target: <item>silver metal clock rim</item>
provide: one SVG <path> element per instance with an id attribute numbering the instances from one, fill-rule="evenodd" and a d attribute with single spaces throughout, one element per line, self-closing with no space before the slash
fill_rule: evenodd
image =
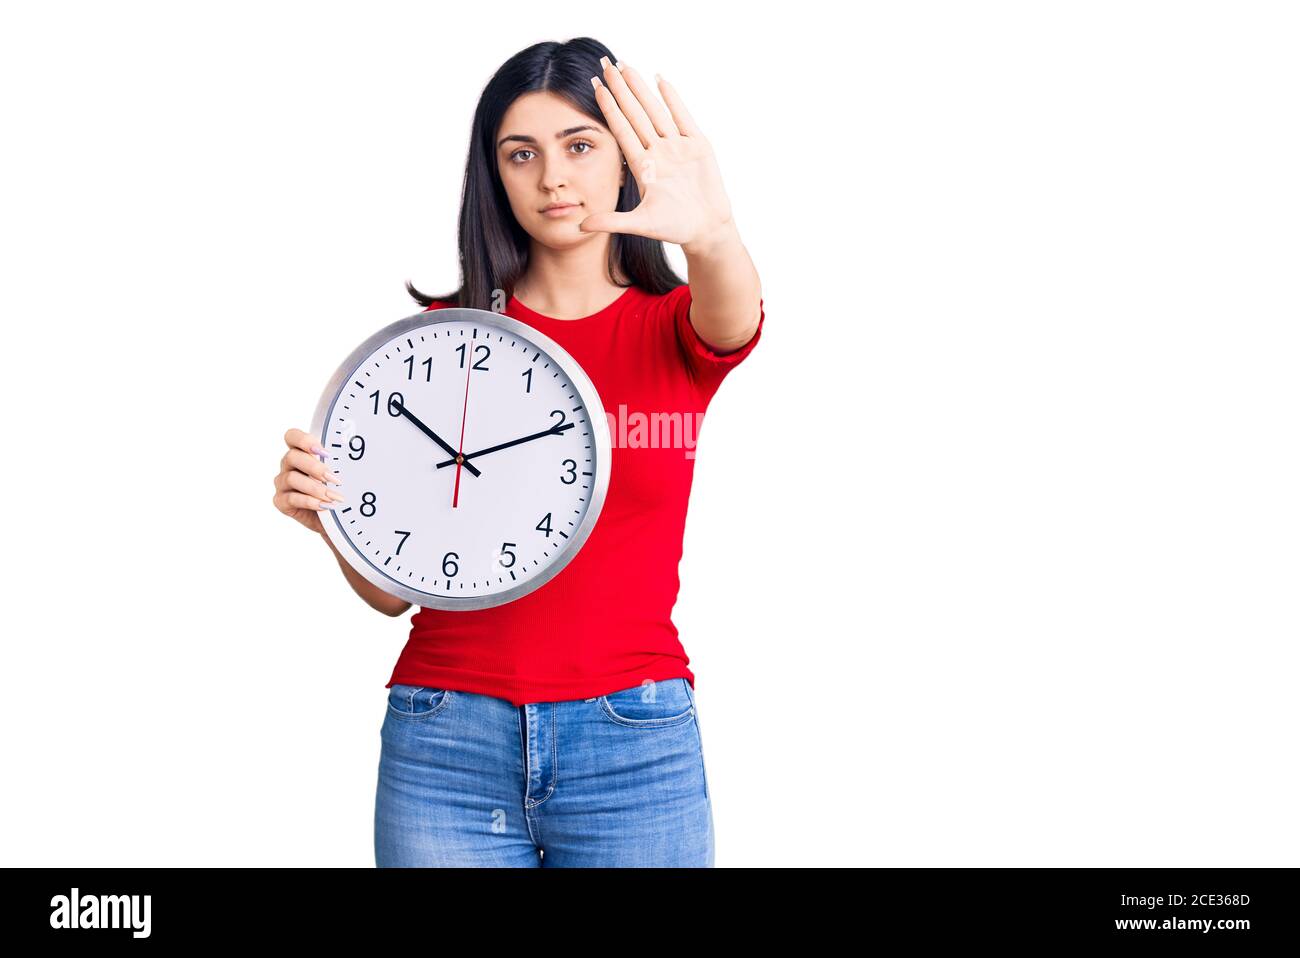
<path id="1" fill-rule="evenodd" d="M 320 514 L 327 536 L 362 576 L 377 587 L 421 607 L 451 610 L 474 610 L 503 605 L 536 590 L 562 571 L 583 546 L 602 510 L 606 496 L 612 464 L 608 419 L 596 388 L 577 361 L 549 336 L 518 320 L 496 312 L 464 307 L 450 307 L 420 312 L 397 321 L 371 335 L 350 353 L 331 377 L 318 402 L 313 419 L 313 434 L 319 436 L 328 454 L 331 448 L 325 431 L 326 420 L 343 387 L 362 361 L 382 344 L 418 328 L 457 322 L 470 322 L 491 326 L 536 344 L 559 366 L 575 385 L 591 420 L 595 466 L 587 511 L 569 539 L 563 554 L 536 576 L 495 595 L 473 596 L 462 598 L 438 596 L 402 585 L 376 568 L 346 534 L 336 510 L 323 510 Z M 361 563 L 351 561 L 354 555 Z"/>

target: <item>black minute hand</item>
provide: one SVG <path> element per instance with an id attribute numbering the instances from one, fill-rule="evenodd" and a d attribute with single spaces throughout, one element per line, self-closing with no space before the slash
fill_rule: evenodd
<path id="1" fill-rule="evenodd" d="M 562 425 L 558 425 L 542 431 L 470 453 L 464 455 L 462 459 L 467 460 L 550 435 L 560 435 L 563 431 L 574 427 L 575 423 L 570 422 Z M 455 465 L 456 461 L 455 458 L 437 463 L 437 468 Z M 465 461 L 465 468 L 473 470 L 473 466 Z M 455 450 L 447 450 L 455 456 Z"/>
<path id="2" fill-rule="evenodd" d="M 418 428 L 430 438 L 434 440 L 443 450 L 450 454 L 454 458 L 447 462 L 438 464 L 440 469 L 443 465 L 450 464 L 454 465 L 456 461 L 457 451 L 440 437 L 405 407 L 403 402 L 390 400 L 390 408 L 395 407 Z M 473 465 L 466 462 L 463 467 L 475 476 L 481 476 L 480 471 Z"/>

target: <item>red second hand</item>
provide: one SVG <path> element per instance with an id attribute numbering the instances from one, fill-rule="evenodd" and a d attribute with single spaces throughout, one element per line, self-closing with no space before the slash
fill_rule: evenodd
<path id="1" fill-rule="evenodd" d="M 457 465 L 453 499 L 453 507 L 458 507 L 458 497 L 459 483 L 463 461 L 463 442 L 465 427 L 470 376 L 473 364 L 470 360 L 472 356 L 472 351 L 467 344 L 466 353 L 467 374 L 462 417 L 462 426 L 456 459 Z"/>

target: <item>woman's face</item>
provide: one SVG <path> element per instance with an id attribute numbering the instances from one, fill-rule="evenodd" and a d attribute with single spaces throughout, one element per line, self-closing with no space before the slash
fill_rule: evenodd
<path id="1" fill-rule="evenodd" d="M 497 135 L 497 165 L 513 212 L 519 223 L 534 240 L 552 248 L 569 248 L 588 239 L 604 237 L 605 233 L 581 233 L 577 224 L 593 213 L 615 211 L 624 173 L 622 154 L 609 129 L 552 93 L 538 91 L 519 96 L 506 111 Z M 546 214 L 543 209 L 554 203 L 572 204 L 569 208 Z"/>

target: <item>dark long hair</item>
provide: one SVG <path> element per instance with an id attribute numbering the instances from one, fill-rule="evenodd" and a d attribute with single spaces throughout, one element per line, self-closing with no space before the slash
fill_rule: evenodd
<path id="1" fill-rule="evenodd" d="M 495 138 L 505 112 L 516 98 L 532 91 L 546 91 L 562 97 L 602 126 L 607 126 L 589 78 L 601 75 L 600 57 L 617 62 L 612 52 L 596 39 L 581 37 L 564 42 L 540 42 L 519 52 L 503 63 L 487 84 L 475 109 L 462 192 L 458 236 L 461 284 L 454 292 L 434 297 L 422 293 L 407 280 L 406 289 L 425 308 L 438 299 L 466 307 L 492 309 L 492 292 L 500 288 L 508 299 L 526 269 L 531 237 L 519 224 L 512 211 L 497 167 Z M 611 282 L 618 283 L 614 270 L 615 263 L 631 283 L 656 296 L 685 283 L 670 266 L 661 241 L 624 233 L 612 233 L 607 268 Z M 615 209 L 620 212 L 634 210 L 641 198 L 630 166 Z"/>

